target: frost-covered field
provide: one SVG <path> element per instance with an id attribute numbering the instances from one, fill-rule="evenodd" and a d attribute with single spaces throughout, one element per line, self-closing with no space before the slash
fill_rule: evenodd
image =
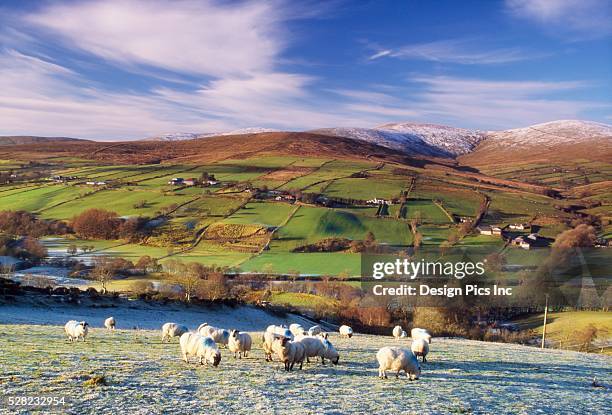
<path id="1" fill-rule="evenodd" d="M 286 413 L 359 413 L 368 414 L 391 413 L 499 413 L 610 414 L 610 394 L 612 359 L 606 356 L 537 349 L 520 346 L 434 338 L 431 353 L 420 380 L 411 382 L 404 378 L 377 379 L 375 353 L 382 345 L 411 344 L 406 338 L 397 342 L 390 337 L 358 335 L 348 341 L 332 334 L 331 339 L 341 353 L 340 365 L 336 366 L 310 363 L 302 370 L 285 373 L 278 362 L 268 363 L 264 361 L 257 334 L 252 357 L 236 360 L 223 348 L 221 365 L 216 368 L 187 364 L 180 360 L 177 338 L 170 344 L 161 344 L 159 330 L 119 330 L 110 334 L 99 328 L 92 329 L 86 343 L 69 344 L 64 336 L 62 327 L 57 325 L 0 325 L 0 395 L 40 395 L 69 396 L 70 402 L 60 412 L 77 414 L 98 413 L 158 414 L 165 413 L 230 413 L 235 414 Z M 89 378 L 104 375 L 107 385 L 93 387 L 86 384 Z M 609 388 L 592 387 L 593 377 Z M 12 409 L 0 406 L 1 413 L 20 413 Z"/>

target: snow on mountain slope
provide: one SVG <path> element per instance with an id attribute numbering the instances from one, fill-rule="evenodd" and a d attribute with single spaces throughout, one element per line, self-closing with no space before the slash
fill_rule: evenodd
<path id="1" fill-rule="evenodd" d="M 408 153 L 414 153 L 431 156 L 452 157 L 470 152 L 476 145 L 486 137 L 484 132 L 431 124 L 409 123 L 398 123 L 394 124 L 386 124 L 372 129 L 364 128 L 332 128 L 315 130 L 311 132 L 322 134 L 346 137 L 371 142 Z"/>
<path id="2" fill-rule="evenodd" d="M 178 141 L 209 137 L 233 135 L 238 135 L 253 134 L 278 131 L 259 127 L 252 127 L 223 132 L 201 133 L 190 133 L 186 132 L 168 133 L 162 134 L 158 136 L 146 138 L 145 141 Z"/>
<path id="3" fill-rule="evenodd" d="M 612 126 L 606 124 L 589 121 L 575 120 L 560 120 L 534 125 L 528 127 L 501 131 L 495 131 L 487 133 L 490 138 L 487 142 L 488 145 L 493 145 L 509 147 L 521 146 L 525 147 L 537 145 L 540 146 L 546 146 L 564 144 L 574 144 L 591 139 L 612 138 Z"/>

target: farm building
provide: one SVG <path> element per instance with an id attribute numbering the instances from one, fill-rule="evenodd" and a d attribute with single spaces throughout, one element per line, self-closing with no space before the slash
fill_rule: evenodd
<path id="1" fill-rule="evenodd" d="M 503 229 L 502 227 L 496 226 L 495 226 L 482 225 L 477 227 L 477 229 L 481 235 L 502 235 Z"/>
<path id="2" fill-rule="evenodd" d="M 365 201 L 367 204 L 371 204 L 375 205 L 384 204 L 390 205 L 392 202 L 388 200 L 376 198 Z"/>
<path id="3" fill-rule="evenodd" d="M 174 177 L 176 178 L 173 178 L 169 181 L 168 182 L 169 185 L 181 185 L 184 183 L 184 179 L 179 177 Z"/>
<path id="4" fill-rule="evenodd" d="M 197 184 L 197 180 L 194 178 L 190 178 L 183 180 L 183 184 L 189 186 L 193 186 Z"/>
<path id="5" fill-rule="evenodd" d="M 514 223 L 516 224 L 511 224 L 507 227 L 511 230 L 526 230 L 530 229 L 530 224 L 526 223 Z"/>

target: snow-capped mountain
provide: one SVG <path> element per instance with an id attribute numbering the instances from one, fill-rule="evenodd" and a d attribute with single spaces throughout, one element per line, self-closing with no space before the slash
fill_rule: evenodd
<path id="1" fill-rule="evenodd" d="M 589 139 L 612 138 L 612 126 L 606 124 L 589 121 L 575 120 L 559 120 L 520 128 L 501 131 L 495 131 L 487 133 L 490 139 L 486 144 L 508 147 L 520 146 L 525 147 L 536 145 L 545 146 L 578 143 Z"/>
<path id="2" fill-rule="evenodd" d="M 249 127 L 251 128 L 246 128 L 223 132 L 199 133 L 190 133 L 186 132 L 168 133 L 162 134 L 158 136 L 146 138 L 145 141 L 179 141 L 218 136 L 237 135 L 255 134 L 260 133 L 278 131 L 259 127 Z"/>
<path id="3" fill-rule="evenodd" d="M 314 130 L 315 133 L 351 138 L 371 142 L 411 154 L 418 154 L 432 156 L 452 157 L 470 152 L 479 142 L 486 138 L 486 133 L 478 131 L 432 124 L 410 123 L 392 123 L 373 128 L 333 128 Z"/>

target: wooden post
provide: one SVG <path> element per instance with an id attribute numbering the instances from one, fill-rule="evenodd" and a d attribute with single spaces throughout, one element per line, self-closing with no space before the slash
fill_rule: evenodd
<path id="1" fill-rule="evenodd" d="M 545 347 L 546 329 L 547 321 L 548 301 L 548 294 L 546 294 L 545 297 L 545 309 L 543 327 L 543 331 L 541 344 L 541 348 L 544 349 Z"/>

